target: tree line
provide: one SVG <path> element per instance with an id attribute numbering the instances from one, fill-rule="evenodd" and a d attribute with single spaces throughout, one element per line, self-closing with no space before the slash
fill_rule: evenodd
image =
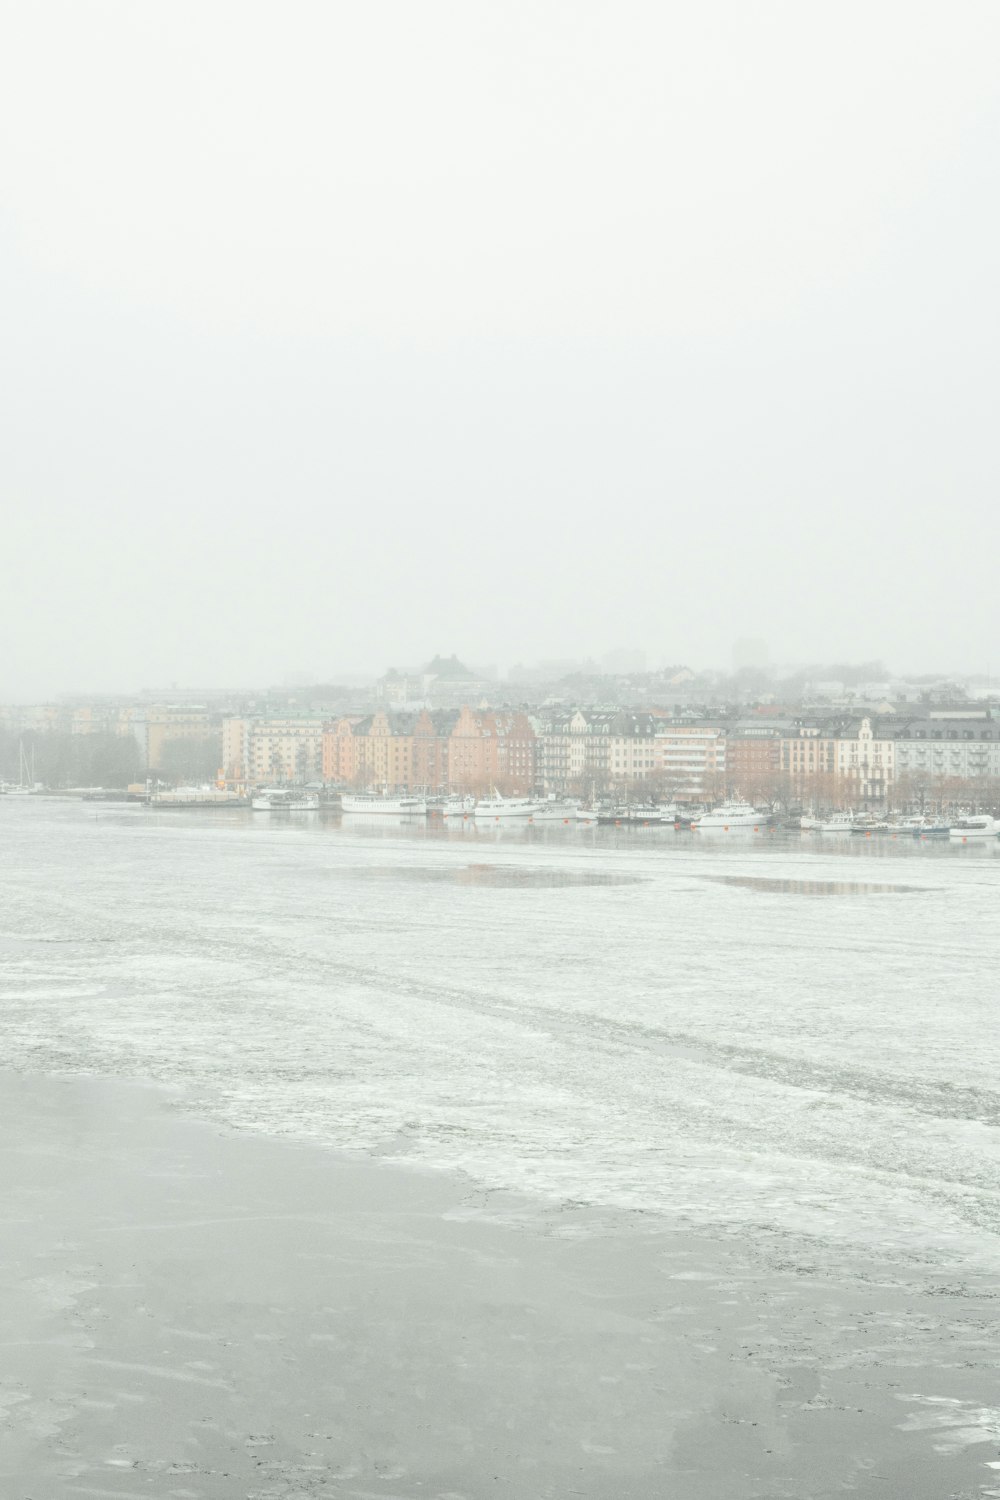
<path id="1" fill-rule="evenodd" d="M 26 778 L 55 790 L 70 787 L 100 787 L 117 790 L 146 780 L 147 772 L 142 748 L 133 736 L 108 733 L 72 734 L 57 730 L 17 733 L 0 729 L 0 780 L 17 783 Z M 165 742 L 155 775 L 164 780 L 202 782 L 214 780 L 221 760 L 221 732 L 218 739 L 180 738 Z"/>

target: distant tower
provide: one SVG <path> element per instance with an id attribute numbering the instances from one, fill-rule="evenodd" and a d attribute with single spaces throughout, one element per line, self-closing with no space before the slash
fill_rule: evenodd
<path id="1" fill-rule="evenodd" d="M 733 667 L 736 672 L 742 669 L 765 669 L 769 664 L 769 653 L 766 641 L 755 638 L 740 638 L 735 643 L 732 650 Z"/>

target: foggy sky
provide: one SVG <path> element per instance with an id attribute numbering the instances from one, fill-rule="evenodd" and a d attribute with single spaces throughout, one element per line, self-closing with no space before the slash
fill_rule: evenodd
<path id="1" fill-rule="evenodd" d="M 727 666 L 735 637 L 765 637 L 774 657 L 814 660 L 885 658 L 896 670 L 1000 670 L 997 618 L 1000 8 L 996 4 L 606 3 L 183 3 L 162 4 L 6 4 L 0 64 L 0 277 L 3 323 L 0 699 L 167 684 L 241 684 L 421 662 L 438 651 L 501 664 L 638 644 L 655 660 Z"/>

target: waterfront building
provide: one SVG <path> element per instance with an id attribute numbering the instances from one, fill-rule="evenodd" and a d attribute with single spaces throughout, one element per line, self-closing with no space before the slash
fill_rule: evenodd
<path id="1" fill-rule="evenodd" d="M 851 804 L 873 801 L 886 801 L 891 791 L 894 771 L 894 740 L 887 734 L 883 734 L 871 718 L 865 717 L 857 723 L 844 728 L 838 734 L 836 740 L 837 759 L 836 776 L 846 800 Z"/>
<path id="2" fill-rule="evenodd" d="M 661 720 L 656 732 L 654 762 L 656 773 L 669 796 L 686 800 L 714 799 L 724 793 L 727 774 L 727 735 L 719 723 Z"/>
<path id="3" fill-rule="evenodd" d="M 997 797 L 1000 792 L 1000 719 L 981 709 L 975 714 L 966 711 L 944 714 L 934 711 L 924 716 L 905 719 L 893 726 L 895 775 L 901 791 L 918 800 L 930 796 L 939 798 L 947 793 L 956 782 L 967 783 L 982 795 Z"/>
<path id="4" fill-rule="evenodd" d="M 323 730 L 326 716 L 318 713 L 299 714 L 264 714 L 226 718 L 222 724 L 222 766 L 228 780 L 283 783 L 290 782 L 301 783 L 320 778 L 323 765 Z"/>
<path id="5" fill-rule="evenodd" d="M 592 784 L 599 790 L 652 778 L 657 770 L 657 739 L 658 719 L 651 713 L 614 709 L 577 709 L 552 714 L 540 723 L 537 758 L 539 780 L 546 791 L 587 791 Z"/>
<path id="6" fill-rule="evenodd" d="M 448 739 L 448 785 L 450 790 L 462 792 L 488 792 L 493 786 L 505 795 L 528 793 L 534 788 L 537 775 L 537 751 L 535 730 L 527 714 L 519 710 L 472 709 L 465 705 L 458 713 Z"/>
<path id="7" fill-rule="evenodd" d="M 143 751 L 146 765 L 152 771 L 164 769 L 170 760 L 169 746 L 174 746 L 215 748 L 214 760 L 217 767 L 222 765 L 223 722 L 219 714 L 201 708 L 169 705 L 160 707 L 150 706 L 134 719 L 132 729 Z"/>
<path id="8" fill-rule="evenodd" d="M 838 760 L 837 743 L 834 726 L 815 722 L 800 724 L 782 735 L 780 748 L 782 783 L 788 800 L 806 806 L 831 804 L 837 800 L 838 792 L 837 774 Z"/>
<path id="9" fill-rule="evenodd" d="M 756 720 L 737 721 L 727 728 L 725 747 L 725 770 L 727 785 L 732 793 L 741 795 L 751 802 L 768 802 L 774 800 L 781 788 L 782 739 L 786 727 L 779 723 Z"/>
<path id="10" fill-rule="evenodd" d="M 533 790 L 536 777 L 536 734 L 530 718 L 522 711 L 473 709 L 466 706 L 459 710 L 428 710 L 394 713 L 384 709 L 366 717 L 346 717 L 326 723 L 323 738 L 322 768 L 325 781 L 361 786 L 386 786 L 393 790 L 462 791 L 484 792 L 495 786 L 506 794 Z"/>

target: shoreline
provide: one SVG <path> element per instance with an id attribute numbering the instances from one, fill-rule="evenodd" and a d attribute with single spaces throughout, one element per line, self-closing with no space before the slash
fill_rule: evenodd
<path id="1" fill-rule="evenodd" d="M 150 1495 L 178 1500 L 293 1500 L 324 1496 L 455 1499 L 684 1496 L 686 1500 L 824 1496 L 848 1492 L 940 1500 L 948 1494 L 985 1494 L 998 1444 L 985 1405 L 996 1378 L 995 1335 L 982 1326 L 977 1370 L 952 1347 L 940 1372 L 907 1368 L 906 1321 L 927 1315 L 913 1290 L 826 1288 L 822 1306 L 807 1278 L 755 1276 L 725 1248 L 667 1226 L 634 1233 L 553 1233 L 552 1217 L 520 1204 L 518 1227 L 475 1217 L 454 1174 L 346 1156 L 314 1145 L 221 1129 L 171 1108 L 172 1088 L 93 1076 L 0 1074 L 0 1164 L 4 1225 L 0 1303 L 6 1333 L 0 1396 L 0 1475 L 11 1500 Z M 819 1370 L 800 1346 L 817 1317 L 853 1325 L 855 1358 Z M 953 1323 L 957 1309 L 940 1296 L 942 1321 Z"/>

